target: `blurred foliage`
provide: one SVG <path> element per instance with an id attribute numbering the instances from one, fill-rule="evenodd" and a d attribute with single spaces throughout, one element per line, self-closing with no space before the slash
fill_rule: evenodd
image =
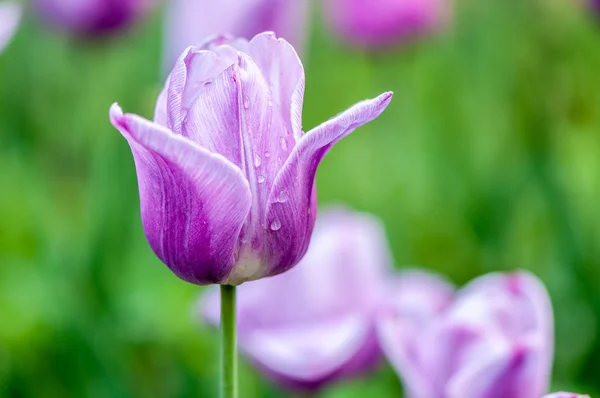
<path id="1" fill-rule="evenodd" d="M 305 54 L 307 74 L 303 127 L 309 129 L 357 101 L 390 89 L 396 92 L 391 106 L 379 120 L 361 129 L 331 150 L 318 175 L 320 203 L 343 202 L 384 219 L 397 265 L 417 265 L 443 272 L 460 284 L 486 271 L 527 268 L 545 280 L 554 302 L 556 322 L 556 356 L 553 387 L 600 394 L 600 333 L 600 212 L 595 208 L 600 191 L 600 27 L 596 18 L 561 0 L 457 0 L 454 22 L 445 33 L 385 52 L 372 53 L 346 48 L 330 35 L 315 11 L 309 52 Z M 217 382 L 217 335 L 194 319 L 193 306 L 200 289 L 177 280 L 152 254 L 141 229 L 136 178 L 129 147 L 108 121 L 108 107 L 118 100 L 125 110 L 150 117 L 161 85 L 161 19 L 159 15 L 136 30 L 103 43 L 74 41 L 48 30 L 29 16 L 0 61 L 0 397 L 215 397 Z M 401 397 L 401 384 L 390 367 L 384 364 L 378 372 L 363 379 L 340 383 L 323 393 L 326 398 Z M 246 364 L 241 365 L 243 398 L 288 396 Z"/>

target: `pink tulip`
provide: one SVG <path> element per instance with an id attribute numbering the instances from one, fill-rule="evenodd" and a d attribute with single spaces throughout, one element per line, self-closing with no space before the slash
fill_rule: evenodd
<path id="1" fill-rule="evenodd" d="M 452 286 L 426 274 L 408 281 L 401 278 L 396 295 L 390 298 L 388 305 L 379 318 L 378 328 L 382 348 L 404 382 L 408 398 L 525 398 L 540 397 L 547 391 L 553 355 L 553 328 L 551 304 L 543 284 L 531 274 L 522 271 L 509 274 L 489 274 L 476 279 L 456 293 L 452 294 Z"/>

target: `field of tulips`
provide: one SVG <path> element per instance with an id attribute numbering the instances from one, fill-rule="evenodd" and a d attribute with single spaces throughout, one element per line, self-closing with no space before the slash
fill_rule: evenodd
<path id="1" fill-rule="evenodd" d="M 543 398 L 600 397 L 600 2 L 591 0 L 0 0 L 0 398 L 196 397 L 249 398 L 302 397 L 333 398 Z"/>

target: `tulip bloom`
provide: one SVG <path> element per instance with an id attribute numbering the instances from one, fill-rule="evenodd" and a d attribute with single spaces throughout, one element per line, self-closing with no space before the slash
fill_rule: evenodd
<path id="1" fill-rule="evenodd" d="M 189 47 L 178 60 L 157 103 L 154 123 L 133 114 L 124 114 L 116 103 L 110 110 L 111 121 L 127 140 L 133 152 L 138 176 L 143 227 L 148 240 L 155 253 L 179 278 L 195 284 L 215 283 L 233 285 L 285 272 L 296 264 L 306 252 L 314 224 L 316 209 L 315 173 L 321 160 L 335 143 L 358 127 L 376 118 L 390 102 L 392 94 L 387 92 L 374 99 L 361 102 L 327 122 L 305 133 L 301 130 L 301 114 L 304 85 L 304 70 L 291 44 L 266 32 L 248 42 L 241 40 L 234 42 L 241 49 L 234 49 L 223 37 L 209 44 L 210 51 Z"/>
<path id="2" fill-rule="evenodd" d="M 379 318 L 378 329 L 383 350 L 403 380 L 409 398 L 430 398 L 434 397 L 455 398 L 529 398 L 542 396 L 547 390 L 553 354 L 553 326 L 551 305 L 545 288 L 537 278 L 525 271 L 511 274 L 491 274 L 478 278 L 453 295 L 449 295 L 451 286 L 438 280 L 428 281 L 424 278 L 418 283 L 405 283 L 397 288 L 397 292 Z"/>
<path id="3" fill-rule="evenodd" d="M 430 33 L 436 30 L 445 23 L 449 13 L 449 0 L 325 0 L 326 16 L 339 35 L 352 43 L 363 46 L 386 46 L 405 41 L 417 36 Z"/>
<path id="4" fill-rule="evenodd" d="M 21 10 L 20 6 L 15 3 L 0 3 L 0 52 L 4 49 L 12 37 L 19 23 L 21 16 Z"/>
<path id="5" fill-rule="evenodd" d="M 40 15 L 51 23 L 75 34 L 89 36 L 101 35 L 128 27 L 146 11 L 152 0 L 33 0 Z"/>
<path id="6" fill-rule="evenodd" d="M 393 270 L 384 232 L 379 221 L 368 215 L 337 209 L 331 209 L 320 214 L 308 252 L 299 264 L 291 271 L 282 275 L 245 284 L 238 288 L 238 335 L 242 351 L 270 376 L 288 386 L 315 390 L 330 381 L 354 376 L 372 369 L 381 357 L 376 339 L 374 319 L 375 310 L 385 295 L 389 277 Z M 214 324 L 219 324 L 219 297 L 216 291 L 210 291 L 201 302 L 201 309 L 205 317 Z"/>
<path id="7" fill-rule="evenodd" d="M 207 38 L 217 35 L 229 35 L 249 39 L 264 31 L 272 31 L 289 42 L 297 49 L 302 49 L 307 31 L 307 19 L 310 0 L 171 0 L 167 7 L 166 34 L 166 52 L 167 64 L 170 68 L 182 51 L 190 45 L 201 45 Z"/>
<path id="8" fill-rule="evenodd" d="M 582 395 L 573 393 L 563 392 L 559 392 L 557 393 L 549 394 L 544 396 L 543 398 L 590 398 L 590 396 L 588 395 Z"/>

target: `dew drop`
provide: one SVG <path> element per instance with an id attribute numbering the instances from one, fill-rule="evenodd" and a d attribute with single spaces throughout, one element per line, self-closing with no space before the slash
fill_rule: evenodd
<path id="1" fill-rule="evenodd" d="M 248 96 L 244 96 L 244 98 L 243 105 L 245 109 L 248 109 L 250 106 L 250 100 Z"/>
<path id="2" fill-rule="evenodd" d="M 262 175 L 258 175 L 257 180 L 259 184 L 261 184 L 265 182 L 265 177 Z"/>
<path id="3" fill-rule="evenodd" d="M 277 159 L 278 162 L 281 162 L 282 160 L 281 156 L 278 156 Z"/>
<path id="4" fill-rule="evenodd" d="M 272 100 L 269 99 L 268 102 L 268 106 L 271 107 L 273 106 L 273 104 Z"/>
<path id="5" fill-rule="evenodd" d="M 269 158 L 270 156 L 270 152 L 266 151 L 264 154 L 265 158 Z"/>
<path id="6" fill-rule="evenodd" d="M 289 198 L 289 194 L 288 190 L 284 189 L 279 193 L 278 198 L 277 197 L 278 202 L 283 203 L 287 202 L 288 198 Z"/>
<path id="7" fill-rule="evenodd" d="M 275 218 L 272 222 L 270 226 L 271 230 L 276 231 L 278 231 L 281 227 L 281 223 L 279 219 L 277 218 Z"/>
<path id="8" fill-rule="evenodd" d="M 258 168 L 261 164 L 261 159 L 258 153 L 254 153 L 254 166 Z"/>
<path id="9" fill-rule="evenodd" d="M 280 142 L 281 147 L 284 151 L 288 149 L 288 143 L 286 138 L 285 137 L 281 137 Z"/>

